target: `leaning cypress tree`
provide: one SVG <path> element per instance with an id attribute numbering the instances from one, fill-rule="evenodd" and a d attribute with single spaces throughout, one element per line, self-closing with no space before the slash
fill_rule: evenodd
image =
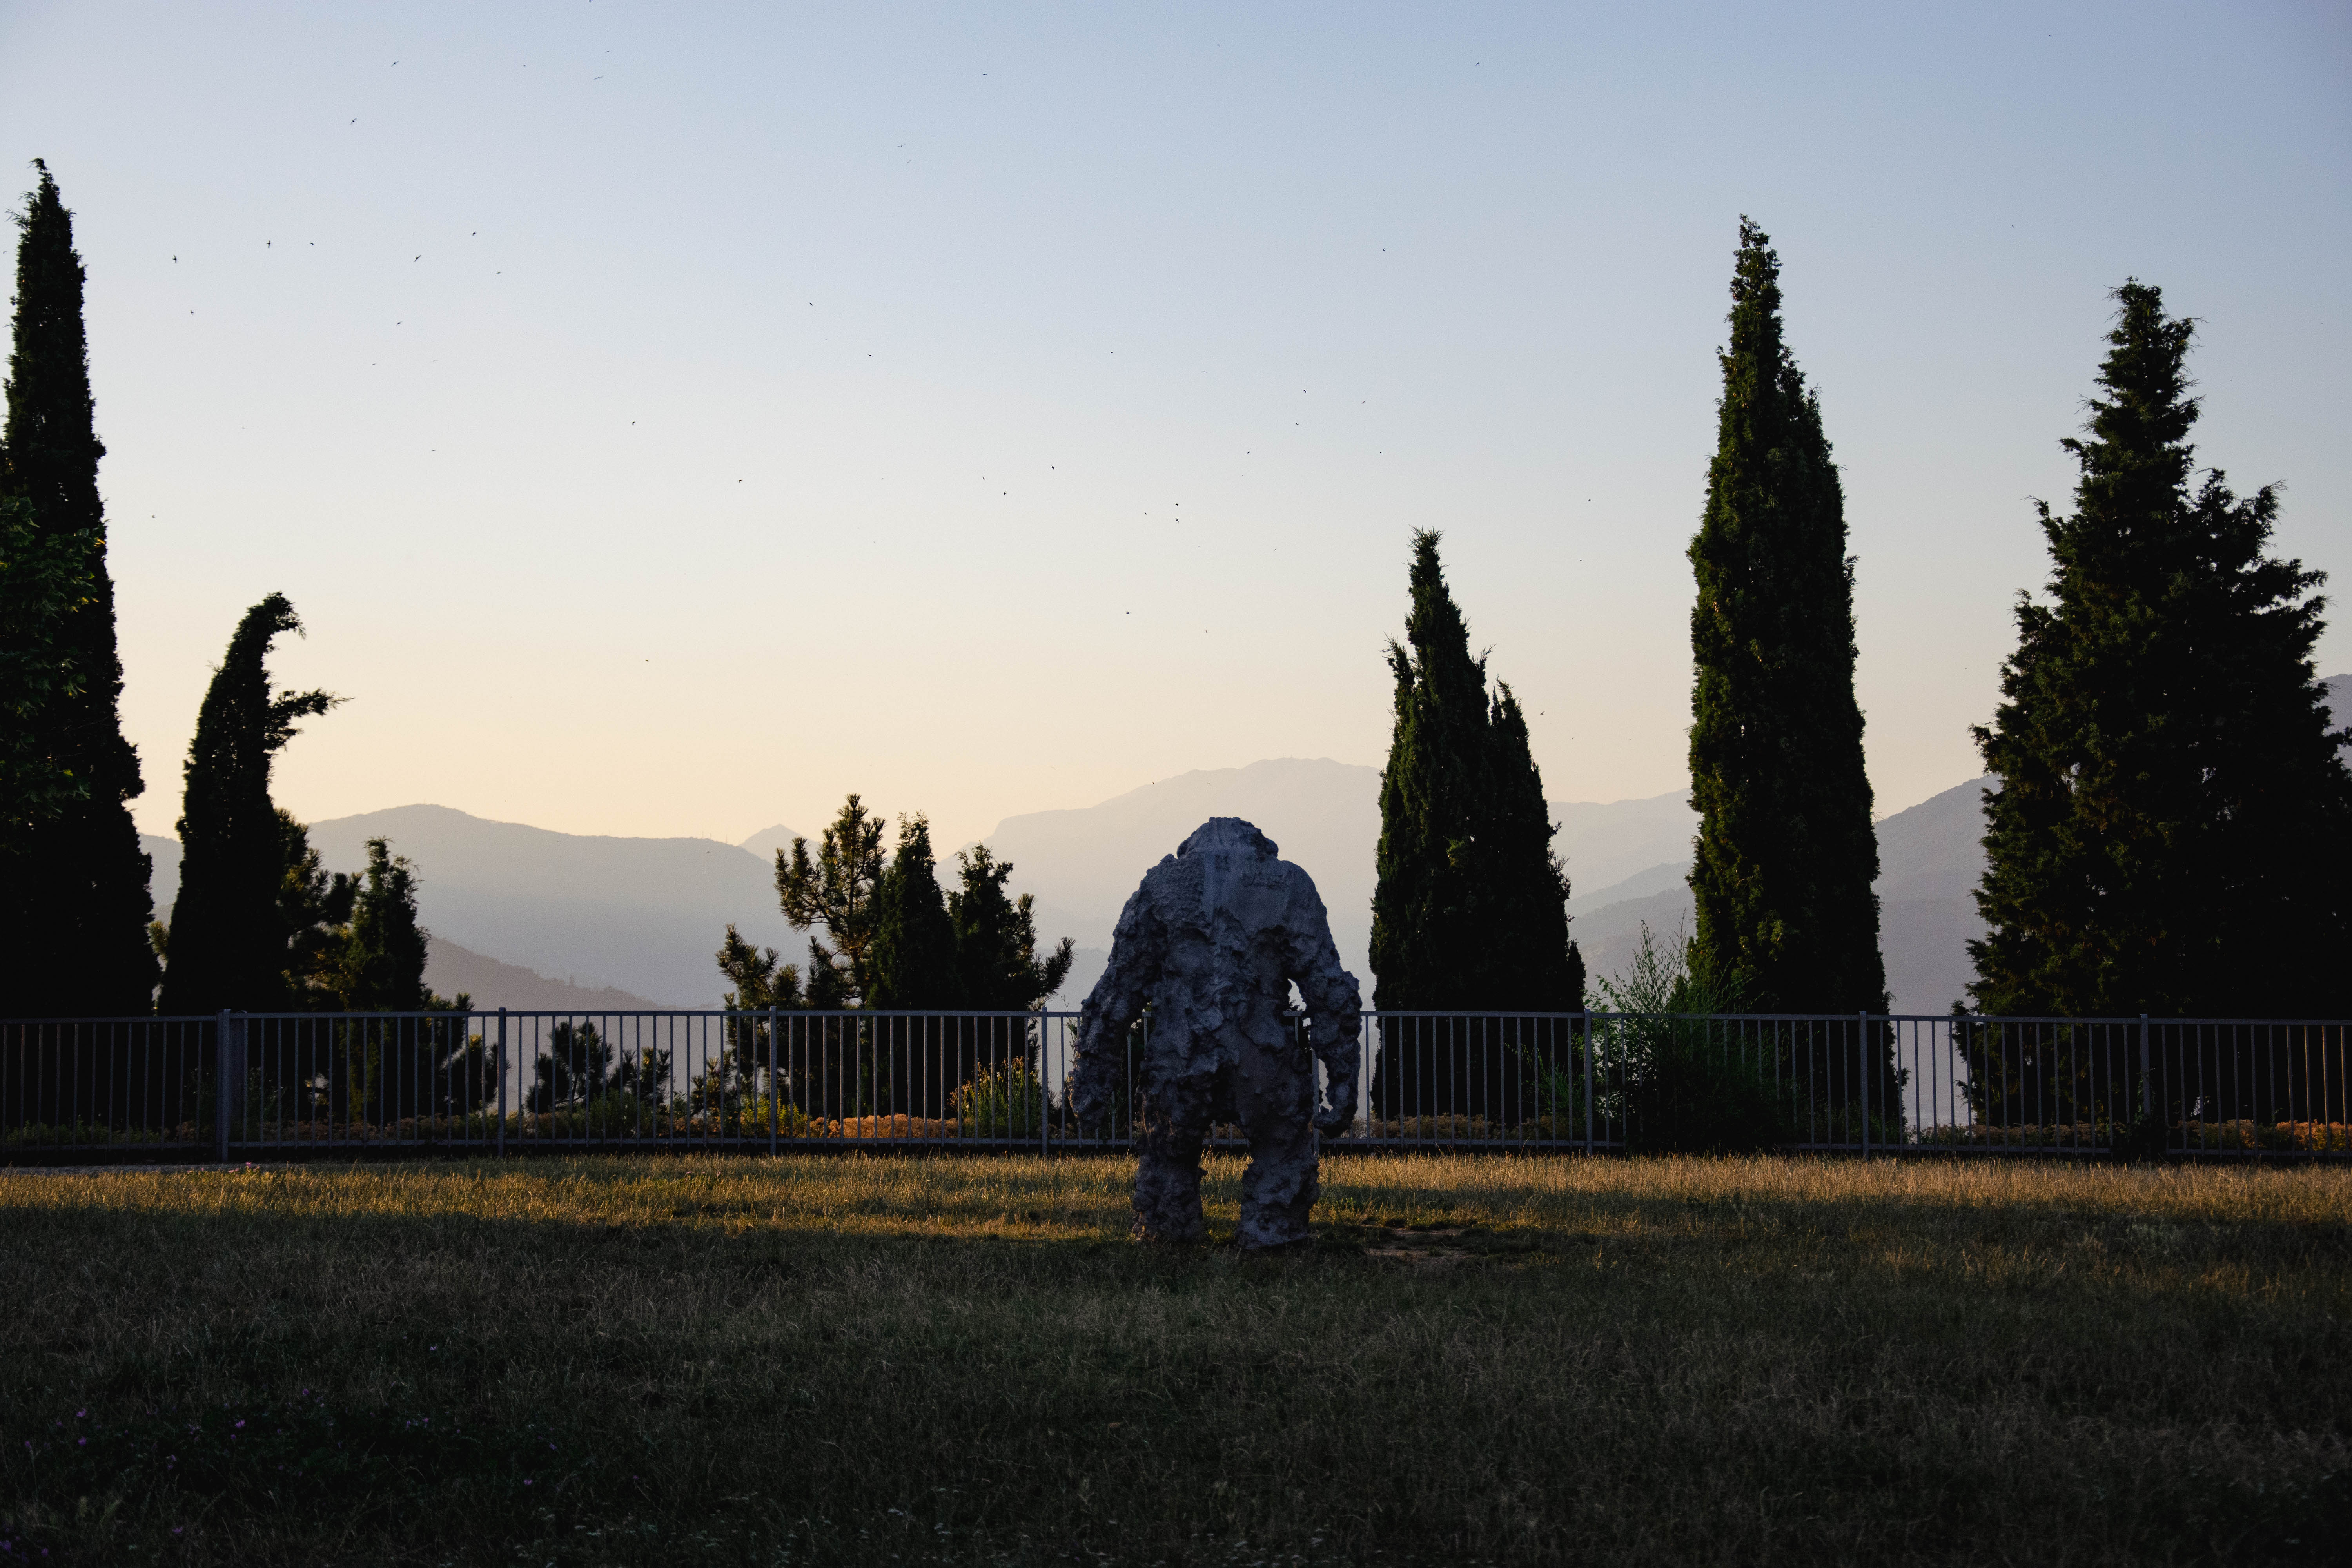
<path id="1" fill-rule="evenodd" d="M 1395 688 L 1391 749 L 1383 776 L 1371 945 L 1375 1005 L 1382 1010 L 1575 1011 L 1583 1005 L 1583 965 L 1567 930 L 1568 879 L 1550 847 L 1553 830 L 1521 710 L 1507 686 L 1490 697 L 1484 659 L 1470 653 L 1467 626 L 1444 582 L 1435 531 L 1415 532 L 1406 643 L 1390 645 Z M 1383 1116 L 1441 1113 L 1514 1114 L 1525 1098 L 1512 1093 L 1528 1043 L 1444 1024 L 1384 1031 L 1373 1084 L 1377 1107 Z"/>
<path id="2" fill-rule="evenodd" d="M 2189 433 L 2200 413 L 2185 371 L 2193 322 L 2166 316 L 2159 289 L 2133 280 L 2124 285 L 2085 437 L 2063 442 L 2081 468 L 2071 518 L 2039 510 L 2053 561 L 2047 605 L 2020 596 L 2018 648 L 2002 668 L 2003 703 L 1975 738 L 2002 788 L 1987 795 L 1986 871 L 1976 897 L 1988 933 L 1973 944 L 1975 1005 L 1989 1014 L 2291 1016 L 2352 1013 L 2352 786 L 2310 658 L 2322 628 L 2321 574 L 2265 554 L 2279 505 L 2272 486 L 2241 500 L 2213 469 L 2197 485 Z"/>
<path id="3" fill-rule="evenodd" d="M 54 643 L 76 676 L 29 718 L 33 750 L 76 786 L 48 820 L 0 822 L 0 1010 L 19 1015 L 103 1015 L 149 1012 L 152 1005 L 157 964 L 148 941 L 150 866 L 126 804 L 143 790 L 137 753 L 121 736 L 117 707 L 122 681 L 96 468 L 105 450 L 95 433 L 83 318 L 84 269 L 73 244 L 71 221 L 47 170 L 37 161 L 41 179 L 22 216 L 5 430 L 0 432 L 0 489 L 29 505 L 35 528 L 47 540 L 68 542 L 84 558 L 74 605 L 65 612 Z"/>
<path id="4" fill-rule="evenodd" d="M 289 930 L 284 904 L 289 847 L 284 824 L 269 793 L 274 756 L 296 732 L 296 720 L 325 712 L 337 700 L 323 691 L 273 694 L 266 663 L 270 644 L 279 634 L 302 628 L 286 597 L 274 594 L 246 612 L 202 704 L 185 769 L 185 795 L 178 831 L 183 846 L 181 885 L 173 913 L 161 1005 L 166 1015 L 203 1014 L 224 1008 L 265 1011 L 301 1005 L 302 999 L 289 994 Z"/>
<path id="5" fill-rule="evenodd" d="M 1887 1004 L 1874 884 L 1879 869 L 1854 675 L 1853 580 L 1840 483 L 1818 407 L 1782 338 L 1779 260 L 1764 233 L 1743 216 L 1732 289 L 1729 348 L 1719 354 L 1724 384 L 1703 521 L 1688 552 L 1697 584 L 1692 622 L 1695 678 L 1689 750 L 1693 807 L 1702 816 L 1690 879 L 1697 917 L 1693 959 L 1762 1010 L 1836 1014 L 1885 1011 Z"/>

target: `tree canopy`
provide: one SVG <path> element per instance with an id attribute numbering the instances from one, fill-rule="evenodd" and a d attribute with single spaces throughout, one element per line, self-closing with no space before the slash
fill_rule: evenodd
<path id="1" fill-rule="evenodd" d="M 22 504 L 9 511 L 0 643 L 11 732 L 4 760 L 21 788 L 0 817 L 0 1011 L 26 1015 L 122 1015 L 152 1010 L 157 964 L 148 939 L 150 866 L 126 804 L 143 791 L 138 755 L 121 733 L 118 708 L 122 681 L 97 466 L 106 450 L 96 434 L 83 312 L 85 276 L 67 210 L 48 170 L 36 160 L 41 177 L 21 216 L 5 428 L 0 428 L 0 495 Z"/>
<path id="2" fill-rule="evenodd" d="M 203 701 L 184 771 L 184 810 L 176 827 L 183 846 L 181 884 L 172 920 L 161 1006 L 166 1014 L 200 1014 L 224 1008 L 275 1010 L 301 1005 L 289 992 L 289 896 L 305 898 L 317 868 L 295 865 L 289 857 L 309 857 L 307 839 L 295 846 L 269 793 L 273 759 L 297 731 L 297 720 L 326 712 L 338 700 L 324 691 L 275 693 L 266 666 L 270 645 L 278 635 L 301 631 L 299 619 L 284 595 L 272 594 L 246 612 Z M 289 872 L 306 879 L 300 893 L 289 889 Z"/>
<path id="3" fill-rule="evenodd" d="M 1695 677 L 1689 754 L 1693 807 L 1701 816 L 1690 880 L 1697 919 L 1691 960 L 1767 1010 L 1839 1014 L 1887 1009 L 1876 897 L 1877 849 L 1854 679 L 1853 577 L 1839 479 L 1818 405 L 1783 340 L 1779 259 L 1765 233 L 1743 217 L 1732 285 L 1729 346 L 1719 353 L 1723 387 L 1703 520 L 1688 551 L 1697 585 L 1691 623 Z"/>
<path id="4" fill-rule="evenodd" d="M 1550 843 L 1554 834 L 1523 711 L 1507 684 L 1488 690 L 1485 658 L 1470 654 L 1468 628 L 1444 582 L 1435 531 L 1414 533 L 1406 645 L 1391 642 L 1388 655 L 1395 684 L 1393 740 L 1381 784 L 1381 820 L 1370 949 L 1378 1008 L 1576 1011 L 1583 1005 L 1584 964 L 1568 929 L 1569 879 Z"/>
<path id="5" fill-rule="evenodd" d="M 2080 468 L 2072 516 L 2038 507 L 2053 564 L 2046 604 L 2020 595 L 2017 647 L 2001 670 L 2002 704 L 1975 737 L 2000 787 L 1986 795 L 1986 869 L 1976 897 L 1988 933 L 1972 944 L 1974 1004 L 1985 1013 L 2271 1016 L 2344 1014 L 2352 996 L 2344 954 L 2352 949 L 2352 787 L 2310 658 L 2322 628 L 2321 574 L 2266 553 L 2280 504 L 2274 486 L 2240 499 L 2217 468 L 2198 479 L 2189 433 L 2200 412 L 2186 373 L 2194 324 L 2167 314 L 2159 289 L 2132 279 L 2115 293 L 2118 308 L 2084 436 L 2063 443 Z"/>

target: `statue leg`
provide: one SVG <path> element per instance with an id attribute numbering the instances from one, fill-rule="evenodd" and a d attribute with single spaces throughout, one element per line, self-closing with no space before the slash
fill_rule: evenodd
<path id="1" fill-rule="evenodd" d="M 1233 1081 L 1234 1109 L 1250 1144 L 1251 1162 L 1244 1176 L 1238 1238 L 1243 1248 L 1280 1247 L 1309 1237 L 1308 1217 L 1319 1189 L 1318 1148 L 1313 1123 L 1316 1089 L 1314 1059 L 1286 1039 L 1278 1049 L 1254 1041 L 1244 1049 Z"/>
<path id="2" fill-rule="evenodd" d="M 1138 1169 L 1134 1196 L 1134 1234 L 1140 1239 L 1187 1243 L 1203 1240 L 1206 1233 L 1201 1201 L 1202 1152 L 1210 1120 L 1213 1086 L 1206 1079 L 1181 1078 L 1146 1085 L 1137 1140 Z"/>

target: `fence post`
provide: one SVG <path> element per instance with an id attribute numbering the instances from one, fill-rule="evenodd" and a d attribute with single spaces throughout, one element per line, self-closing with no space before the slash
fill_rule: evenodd
<path id="1" fill-rule="evenodd" d="M 1050 1117 L 1045 1088 L 1050 1066 L 1046 1054 L 1049 1049 L 1047 1012 L 1041 1001 L 1036 1016 L 1039 1026 L 1038 1044 L 1039 1047 L 1036 1074 L 1040 1123 L 1040 1156 L 1049 1153 Z M 1007 1087 L 1011 1088 L 1009 1074 Z"/>
<path id="2" fill-rule="evenodd" d="M 2143 1120 L 2153 1126 L 2156 1112 L 2153 1104 L 2153 1089 L 2150 1069 L 2148 1016 L 2144 1013 L 2139 1016 L 2139 1068 L 2141 1082 L 2141 1110 Z"/>
<path id="3" fill-rule="evenodd" d="M 1866 1158 L 1870 1138 L 1870 1085 L 1874 1074 L 1871 1064 L 1868 1023 L 1870 1016 L 1865 1009 L 1860 1013 L 1859 1051 L 1861 1073 L 1861 1100 L 1862 1110 L 1861 1131 L 1861 1152 Z"/>
<path id="4" fill-rule="evenodd" d="M 506 1058 L 507 1037 L 507 1008 L 502 1006 L 499 1009 L 496 1048 L 497 1092 L 497 1121 L 496 1152 L 502 1158 L 504 1151 L 508 1104 Z"/>
<path id="5" fill-rule="evenodd" d="M 777 1068 L 779 1040 L 778 1011 L 772 1005 L 768 1011 L 768 1026 L 770 1051 L 769 1093 L 770 1097 L 770 1152 L 772 1157 L 778 1151 L 778 1125 L 781 1114 L 780 1090 Z"/>

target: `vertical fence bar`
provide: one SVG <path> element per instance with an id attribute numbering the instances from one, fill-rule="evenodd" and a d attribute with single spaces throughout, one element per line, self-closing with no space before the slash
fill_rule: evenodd
<path id="1" fill-rule="evenodd" d="M 1866 1157 L 1869 1148 L 1870 1085 L 1874 1074 L 1870 1058 L 1869 1027 L 1869 1014 L 1864 1010 L 1859 1014 L 1858 1062 L 1861 1073 L 1858 1096 L 1862 1109 L 1860 1145 L 1862 1153 Z"/>
<path id="2" fill-rule="evenodd" d="M 219 1163 L 226 1163 L 229 1156 L 229 1044 L 230 1013 L 226 1007 L 216 1014 L 215 1048 L 216 1156 Z"/>
<path id="3" fill-rule="evenodd" d="M 502 1005 L 498 1011 L 496 1045 L 497 1107 L 496 1154 L 502 1158 L 505 1152 L 508 1108 L 507 1058 L 508 1010 Z"/>

